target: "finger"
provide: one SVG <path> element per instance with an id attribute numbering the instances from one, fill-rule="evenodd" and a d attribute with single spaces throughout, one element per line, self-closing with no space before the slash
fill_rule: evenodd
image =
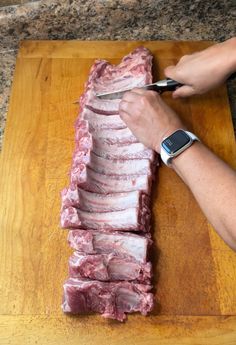
<path id="1" fill-rule="evenodd" d="M 140 97 L 138 93 L 131 91 L 127 92 L 123 95 L 122 101 L 123 100 L 127 102 L 136 102 L 139 97 Z"/>
<path id="2" fill-rule="evenodd" d="M 136 88 L 132 89 L 132 92 L 137 94 L 142 95 L 146 92 L 146 90 L 142 88 Z"/>
<path id="3" fill-rule="evenodd" d="M 127 114 L 128 115 L 132 115 L 133 111 L 134 111 L 135 103 L 129 102 L 125 102 L 127 101 L 122 100 L 119 105 L 119 113 L 123 112 Z"/>
<path id="4" fill-rule="evenodd" d="M 174 91 L 172 95 L 173 98 L 180 98 L 189 97 L 195 94 L 196 94 L 196 92 L 193 88 L 193 87 L 186 85 L 183 86 Z"/>

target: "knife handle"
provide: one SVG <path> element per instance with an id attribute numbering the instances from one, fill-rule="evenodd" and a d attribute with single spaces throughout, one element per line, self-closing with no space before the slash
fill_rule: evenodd
<path id="1" fill-rule="evenodd" d="M 229 76 L 227 80 L 227 81 L 231 81 L 235 79 L 236 77 L 236 72 L 235 72 Z"/>
<path id="2" fill-rule="evenodd" d="M 166 91 L 174 91 L 179 87 L 180 87 L 184 85 L 176 81 L 169 78 L 167 78 L 166 81 L 166 85 L 161 87 L 160 92 L 161 93 L 165 92 Z"/>
<path id="3" fill-rule="evenodd" d="M 167 78 L 166 81 L 167 81 L 167 85 L 162 87 L 160 91 L 160 93 L 164 92 L 165 91 L 174 91 L 179 87 L 183 86 L 184 85 L 176 81 L 169 78 Z M 236 79 L 236 72 L 234 72 L 234 73 L 230 75 L 227 79 L 227 81 L 231 81 L 235 79 Z"/>

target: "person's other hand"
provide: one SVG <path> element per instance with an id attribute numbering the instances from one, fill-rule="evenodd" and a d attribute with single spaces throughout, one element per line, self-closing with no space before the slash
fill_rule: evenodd
<path id="1" fill-rule="evenodd" d="M 186 97 L 198 94 L 202 94 L 218 86 L 224 82 L 230 74 L 232 74 L 236 69 L 236 37 L 222 43 L 217 44 L 199 52 L 184 56 L 180 59 L 176 66 L 170 66 L 165 69 L 165 76 L 175 80 L 185 85 L 173 92 L 173 98 Z"/>
<path id="2" fill-rule="evenodd" d="M 146 146 L 153 149 L 158 152 L 160 152 L 160 144 L 164 137 L 170 135 L 177 129 L 184 128 L 182 122 L 176 114 L 161 98 L 156 92 L 139 89 L 134 89 L 130 92 L 125 93 L 121 102 L 120 103 L 120 116 L 130 129 L 135 136 Z"/>

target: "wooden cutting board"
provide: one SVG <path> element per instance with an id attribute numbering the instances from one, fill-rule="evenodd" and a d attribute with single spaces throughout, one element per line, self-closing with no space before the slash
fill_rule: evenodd
<path id="1" fill-rule="evenodd" d="M 33 41 L 24 41 L 21 45 L 17 60 L 2 152 L 0 156 L 1 169 L 0 186 L 0 344 L 102 344 L 223 344 L 236 344 L 236 254 L 223 243 L 206 220 L 190 192 L 172 170 L 162 165 L 159 171 L 159 181 L 154 188 L 153 203 L 153 227 L 155 242 L 153 257 L 156 306 L 151 316 L 131 315 L 125 324 L 103 319 L 97 315 L 72 317 L 63 315 L 60 309 L 63 282 L 67 276 L 67 263 L 71 251 L 66 242 L 67 231 L 59 230 L 60 190 L 68 184 L 68 175 L 74 144 L 74 123 L 78 110 L 74 102 L 80 95 L 92 64 L 96 58 L 103 58 L 115 63 L 137 46 L 143 45 L 151 50 L 154 57 L 154 80 L 163 77 L 163 67 L 177 62 L 182 55 L 206 48 L 210 42 L 125 42 Z M 186 122 L 189 129 L 195 133 L 217 154 L 235 168 L 236 156 L 234 136 L 226 89 L 222 87 L 204 96 L 183 100 L 172 100 L 170 95 L 163 96 Z"/>

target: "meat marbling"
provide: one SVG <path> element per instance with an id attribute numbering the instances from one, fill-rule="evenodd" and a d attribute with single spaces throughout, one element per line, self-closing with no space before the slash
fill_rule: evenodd
<path id="1" fill-rule="evenodd" d="M 126 313 L 138 311 L 145 315 L 153 308 L 153 296 L 150 283 L 151 273 L 151 263 L 147 260 L 149 247 L 152 242 L 150 238 L 150 191 L 157 161 L 155 153 L 139 142 L 119 116 L 119 106 L 120 100 L 102 100 L 96 97 L 97 92 L 111 92 L 127 88 L 139 87 L 152 82 L 151 66 L 152 56 L 148 50 L 141 47 L 124 57 L 119 65 L 115 66 L 104 60 L 97 60 L 92 67 L 85 87 L 85 91 L 80 100 L 80 112 L 75 124 L 75 138 L 76 144 L 70 174 L 70 186 L 62 191 L 61 224 L 63 228 L 75 229 L 69 232 L 68 239 L 70 246 L 76 250 L 69 260 L 69 272 L 70 278 L 64 283 L 63 311 L 75 314 L 94 312 L 100 313 L 105 317 L 112 318 L 123 321 Z M 136 231 L 136 235 L 129 231 Z"/>
<path id="2" fill-rule="evenodd" d="M 109 254 L 113 253 L 120 257 L 125 258 L 131 258 L 139 262 L 143 263 L 147 263 L 148 250 L 152 243 L 151 239 L 145 236 L 138 235 L 130 233 L 118 232 L 110 232 L 108 233 L 91 230 L 90 231 L 82 230 L 70 230 L 68 236 L 68 241 L 70 246 L 74 249 L 81 253 L 88 254 Z"/>
<path id="3" fill-rule="evenodd" d="M 69 260 L 69 273 L 70 277 L 75 278 L 88 278 L 93 280 L 106 281 L 117 281 L 121 280 L 130 281 L 136 281 L 142 283 L 150 283 L 151 273 L 151 263 L 149 262 L 143 264 L 133 259 L 129 258 L 124 258 L 120 257 L 113 253 L 109 254 L 84 255 L 77 252 L 74 252 Z"/>
<path id="4" fill-rule="evenodd" d="M 132 282 L 128 282 L 124 281 L 120 282 L 102 282 L 98 281 L 74 278 L 69 278 L 64 284 L 64 292 L 62 308 L 65 313 L 82 314 L 90 312 L 94 312 L 101 313 L 103 317 L 115 319 L 122 321 L 126 318 L 126 313 L 136 312 L 140 312 L 145 316 L 153 307 L 153 294 L 150 293 L 151 287 L 150 285 L 145 285 Z"/>

